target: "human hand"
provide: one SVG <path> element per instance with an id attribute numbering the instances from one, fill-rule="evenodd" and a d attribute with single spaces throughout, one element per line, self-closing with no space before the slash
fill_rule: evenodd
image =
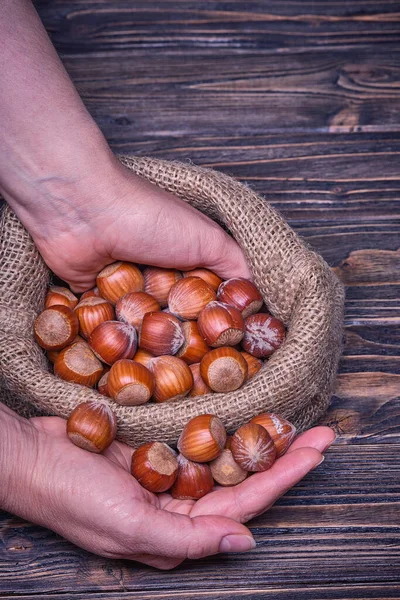
<path id="1" fill-rule="evenodd" d="M 114 442 L 102 455 L 92 454 L 72 445 L 66 434 L 65 421 L 55 417 L 31 418 L 31 423 L 40 434 L 42 440 L 39 449 L 33 497 L 40 493 L 40 507 L 36 507 L 28 518 L 55 531 L 82 548 L 109 558 L 120 558 L 133 560 L 162 569 L 173 569 L 186 558 L 199 558 L 223 552 L 238 552 L 253 549 L 254 543 L 250 530 L 241 524 L 271 507 L 278 498 L 321 462 L 323 452 L 334 441 L 333 431 L 326 427 L 316 427 L 298 437 L 284 456 L 278 459 L 269 471 L 253 475 L 237 486 L 228 488 L 217 487 L 210 493 L 198 501 L 173 499 L 168 493 L 155 495 L 142 488 L 129 472 L 133 449 L 119 442 Z"/>
<path id="2" fill-rule="evenodd" d="M 94 165 L 92 173 L 81 174 L 77 165 L 66 167 L 72 181 L 47 181 L 34 188 L 38 199 L 22 215 L 25 225 L 30 232 L 46 263 L 59 277 L 69 283 L 74 291 L 81 292 L 94 286 L 96 274 L 106 265 L 118 260 L 123 260 L 163 267 L 186 269 L 202 266 L 210 268 L 224 278 L 235 276 L 249 277 L 250 273 L 242 251 L 232 237 L 213 221 L 183 201 L 132 173 L 113 157 L 107 156 L 101 169 Z"/>
<path id="3" fill-rule="evenodd" d="M 3 1 L 0 22 L 0 35 L 3 45 L 0 61 L 2 84 L 0 88 L 0 143 L 2 150 L 0 165 L 0 191 L 32 236 L 49 267 L 78 293 L 93 286 L 96 274 L 106 265 L 118 260 L 178 268 L 209 267 L 224 278 L 250 275 L 244 256 L 234 240 L 212 221 L 184 202 L 143 180 L 121 165 L 113 155 L 98 127 L 87 111 L 56 53 L 31 3 L 20 1 Z"/>

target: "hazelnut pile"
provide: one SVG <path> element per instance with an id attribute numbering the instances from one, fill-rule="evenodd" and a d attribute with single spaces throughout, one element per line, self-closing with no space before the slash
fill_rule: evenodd
<path id="1" fill-rule="evenodd" d="M 222 422 L 217 416 L 210 414 L 202 414 L 195 417 L 186 424 L 177 442 L 177 451 L 164 443 L 155 441 L 142 444 L 133 453 L 131 464 L 131 473 L 144 488 L 153 493 L 169 492 L 176 499 L 198 499 L 210 492 L 216 483 L 223 486 L 232 486 L 241 483 L 251 473 L 269 470 L 276 458 L 283 455 L 293 441 L 296 431 L 295 427 L 285 419 L 273 413 L 262 413 L 238 429 L 232 436 L 228 436 Z M 67 422 L 67 434 L 73 443 L 85 449 L 95 452 L 100 452 L 108 447 L 115 438 L 117 428 L 115 415 L 106 403 L 90 401 L 78 405 L 71 414 Z"/>
<path id="2" fill-rule="evenodd" d="M 126 262 L 116 262 L 103 269 L 97 276 L 95 288 L 82 294 L 79 300 L 67 287 L 51 287 L 46 297 L 44 310 L 37 318 L 34 325 L 35 338 L 53 363 L 55 375 L 67 381 L 97 388 L 100 393 L 111 398 L 119 405 L 132 406 L 144 404 L 152 399 L 156 402 L 165 402 L 217 392 L 230 392 L 238 389 L 262 367 L 262 360 L 271 355 L 281 344 L 286 333 L 283 323 L 263 310 L 263 298 L 251 281 L 237 277 L 223 282 L 214 272 L 200 268 L 182 273 L 174 269 L 146 267 L 142 270 L 136 265 Z"/>
<path id="3" fill-rule="evenodd" d="M 235 391 L 260 370 L 263 361 L 280 346 L 286 334 L 283 323 L 263 310 L 263 298 L 251 281 L 241 278 L 223 281 L 213 272 L 200 268 L 182 273 L 174 269 L 146 267 L 142 270 L 130 262 L 117 262 L 103 269 L 97 276 L 96 287 L 82 294 L 79 300 L 68 288 L 52 286 L 46 295 L 44 311 L 35 319 L 34 336 L 53 364 L 55 375 L 67 381 L 97 388 L 99 393 L 124 406 L 137 406 L 149 401 L 164 402 L 216 392 Z M 177 452 L 165 443 L 154 441 L 139 446 L 133 454 L 131 472 L 143 487 L 156 494 L 168 490 L 175 499 L 197 499 L 209 492 L 216 483 L 223 486 L 239 484 L 250 473 L 269 469 L 276 458 L 286 451 L 295 436 L 295 427 L 277 414 L 263 413 L 238 429 L 232 436 L 228 436 L 221 420 L 216 415 L 202 414 L 188 421 L 177 442 Z M 72 412 L 67 422 L 67 434 L 74 444 L 89 451 L 100 453 L 110 446 L 117 433 L 116 417 L 110 405 L 99 396 L 99 400 L 80 403 Z"/>

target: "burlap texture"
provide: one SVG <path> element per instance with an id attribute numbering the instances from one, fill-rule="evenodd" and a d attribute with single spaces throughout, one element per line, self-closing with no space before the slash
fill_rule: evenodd
<path id="1" fill-rule="evenodd" d="M 256 284 L 273 314 L 284 321 L 288 328 L 287 339 L 265 364 L 260 372 L 238 391 L 161 404 L 150 403 L 139 407 L 122 407 L 109 400 L 118 418 L 118 438 L 133 446 L 154 439 L 173 444 L 188 419 L 200 413 L 213 413 L 221 418 L 230 432 L 261 411 L 274 411 L 291 420 L 301 430 L 313 424 L 326 411 L 332 391 L 342 344 L 343 310 L 344 294 L 342 285 L 321 257 L 307 247 L 276 211 L 264 200 L 246 186 L 221 173 L 195 166 L 143 157 L 120 157 L 121 161 L 134 172 L 178 196 L 226 227 L 244 250 Z M 33 321 L 44 305 L 44 299 L 51 274 L 41 258 L 31 238 L 12 211 L 7 207 L 2 211 L 0 227 L 0 376 L 1 400 L 21 414 L 31 416 L 35 411 L 67 417 L 75 406 L 84 400 L 100 398 L 96 391 L 63 381 L 50 374 L 51 366 L 33 338 Z"/>

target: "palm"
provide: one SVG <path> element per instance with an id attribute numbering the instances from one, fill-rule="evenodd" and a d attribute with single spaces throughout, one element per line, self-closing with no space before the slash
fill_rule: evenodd
<path id="1" fill-rule="evenodd" d="M 52 445 L 52 455 L 56 456 L 60 478 L 53 483 L 56 488 L 69 491 L 62 499 L 63 507 L 68 504 L 64 522 L 59 519 L 49 526 L 80 546 L 99 554 L 113 558 L 130 558 L 161 568 L 173 568 L 191 553 L 184 550 L 179 556 L 179 541 L 170 540 L 171 536 L 179 536 L 183 524 L 187 525 L 187 518 L 201 528 L 207 520 L 214 519 L 216 528 L 230 519 L 242 523 L 263 512 L 319 462 L 320 454 L 332 441 L 333 433 L 328 427 L 317 427 L 298 437 L 292 445 L 289 452 L 278 460 L 268 472 L 255 474 L 237 486 L 226 488 L 218 487 L 198 501 L 173 499 L 169 493 L 154 495 L 143 488 L 130 474 L 130 466 L 133 449 L 122 443 L 116 441 L 101 455 L 89 453 L 74 446 L 66 436 L 65 420 L 54 417 L 32 418 L 32 424 L 47 435 Z M 137 540 L 145 534 L 155 539 L 142 545 Z M 145 523 L 146 531 L 141 531 Z"/>

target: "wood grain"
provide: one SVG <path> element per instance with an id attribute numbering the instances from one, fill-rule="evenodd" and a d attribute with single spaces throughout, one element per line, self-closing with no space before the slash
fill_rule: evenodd
<path id="1" fill-rule="evenodd" d="M 264 514 L 249 523 L 259 546 L 245 555 L 222 555 L 185 563 L 173 572 L 161 572 L 127 561 L 111 561 L 83 551 L 51 532 L 0 512 L 0 596 L 14 598 L 138 598 L 145 600 L 236 598 L 290 600 L 398 599 L 400 595 L 400 477 L 399 454 L 400 432 L 400 172 L 400 2 L 393 0 L 270 0 L 228 1 L 158 0 L 38 0 L 36 6 L 88 108 L 116 152 L 146 154 L 167 159 L 190 161 L 231 174 L 265 196 L 312 248 L 320 252 L 346 285 L 344 351 L 331 407 L 323 419 L 339 436 L 322 464 Z"/>
<path id="2" fill-rule="evenodd" d="M 302 587 L 300 593 L 297 587 L 277 586 L 262 587 L 258 589 L 237 589 L 226 586 L 208 591 L 176 591 L 172 590 L 163 592 L 155 591 L 147 593 L 121 590 L 116 592 L 95 593 L 96 600 L 125 600 L 137 598 L 141 600 L 239 600 L 243 598 L 247 600 L 255 600 L 269 598 L 273 600 L 293 600 L 303 593 L 306 600 L 378 600 L 389 599 L 398 600 L 400 593 L 400 585 L 395 584 L 369 585 L 356 585 L 348 584 L 340 586 L 332 585 L 324 587 L 307 585 Z M 68 597 L 74 600 L 87 600 L 87 594 L 75 593 L 70 593 Z M 64 600 L 65 596 L 62 592 L 50 595 L 53 600 Z M 27 595 L 13 595 L 13 600 L 25 600 Z M 34 600 L 43 598 L 43 595 L 29 594 L 29 598 Z"/>
<path id="3" fill-rule="evenodd" d="M 119 50 L 138 47 L 151 49 L 168 48 L 208 48 L 216 52 L 227 47 L 242 48 L 284 49 L 287 53 L 293 48 L 313 47 L 314 52 L 326 47 L 347 46 L 354 47 L 366 45 L 374 47 L 381 43 L 398 42 L 400 30 L 400 12 L 398 3 L 391 1 L 373 2 L 369 0 L 353 0 L 350 6 L 345 0 L 335 2 L 291 0 L 249 0 L 245 2 L 237 0 L 220 2 L 206 0 L 201 3 L 184 0 L 152 0 L 108 2 L 100 0 L 72 0 L 68 2 L 43 0 L 37 3 L 59 49 L 65 52 L 85 52 Z"/>
<path id="4" fill-rule="evenodd" d="M 262 50 L 220 50 L 216 56 L 208 50 L 191 52 L 175 51 L 153 52 L 140 49 L 121 54 L 64 56 L 64 63 L 94 117 L 112 139 L 121 132 L 131 139 L 133 135 L 166 137 L 198 135 L 218 136 L 244 133 L 248 136 L 276 132 L 326 131 L 332 133 L 349 132 L 400 131 L 399 117 L 400 97 L 400 49 L 382 45 L 371 53 L 370 49 L 304 50 L 289 54 L 270 54 Z"/>

